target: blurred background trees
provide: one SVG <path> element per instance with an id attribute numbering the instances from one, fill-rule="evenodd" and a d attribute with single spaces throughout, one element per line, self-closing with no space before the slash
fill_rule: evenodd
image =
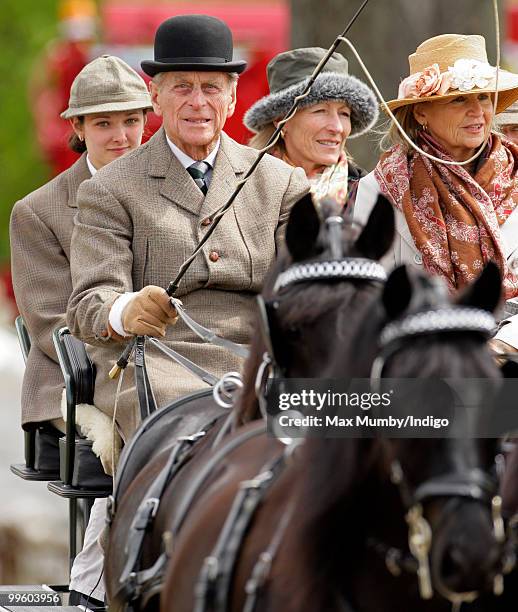
<path id="1" fill-rule="evenodd" d="M 57 0 L 2 0 L 0 6 L 0 38 L 1 42 L 0 65 L 0 261 L 8 262 L 9 252 L 8 229 L 10 211 L 15 201 L 44 183 L 50 177 L 48 166 L 43 161 L 35 138 L 33 123 L 29 107 L 28 83 L 35 60 L 48 43 L 56 36 L 57 30 L 56 22 Z"/>

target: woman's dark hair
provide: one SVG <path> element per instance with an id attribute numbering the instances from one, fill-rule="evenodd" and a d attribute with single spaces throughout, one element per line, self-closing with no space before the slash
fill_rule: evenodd
<path id="1" fill-rule="evenodd" d="M 80 154 L 88 150 L 85 141 L 80 139 L 74 131 L 73 131 L 68 140 L 68 147 L 73 151 Z M 80 124 L 84 124 L 84 116 L 76 116 Z M 138 110 L 142 110 L 144 120 L 146 119 L 147 113 L 147 109 L 135 109 Z"/>
<path id="2" fill-rule="evenodd" d="M 68 140 L 68 147 L 73 151 L 77 153 L 81 154 L 87 150 L 86 143 L 78 137 L 74 130 Z M 84 122 L 84 116 L 78 116 L 77 118 L 82 125 Z"/>

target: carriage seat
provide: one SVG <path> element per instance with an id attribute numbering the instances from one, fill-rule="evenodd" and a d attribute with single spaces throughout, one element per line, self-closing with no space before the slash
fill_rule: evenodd
<path id="1" fill-rule="evenodd" d="M 59 440 L 60 464 L 60 480 L 48 484 L 49 490 L 65 498 L 88 498 L 105 497 L 112 492 L 112 478 L 105 473 L 100 460 L 92 450 L 93 442 L 77 432 L 76 423 L 76 411 L 78 406 L 86 404 L 93 408 L 93 400 L 95 377 L 95 367 L 86 350 L 84 343 L 73 337 L 66 326 L 54 331 L 53 339 L 65 382 L 64 394 L 66 407 L 66 435 Z"/>
<path id="2" fill-rule="evenodd" d="M 24 449 L 25 463 L 19 464 L 13 464 L 9 467 L 13 473 L 25 480 L 38 481 L 49 481 L 59 478 L 60 465 L 59 448 L 59 439 L 64 435 L 50 423 L 50 422 L 33 423 L 24 430 Z M 30 336 L 22 316 L 20 314 L 15 321 L 15 326 L 24 361 L 26 364 L 31 346 Z"/>

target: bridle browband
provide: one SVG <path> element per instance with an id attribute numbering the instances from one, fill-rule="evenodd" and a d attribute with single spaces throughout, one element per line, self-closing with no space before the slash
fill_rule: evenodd
<path id="1" fill-rule="evenodd" d="M 385 282 L 387 277 L 384 268 L 377 262 L 366 258 L 354 257 L 340 259 L 319 261 L 293 265 L 279 275 L 274 286 L 274 294 L 291 285 L 302 282 L 318 280 L 322 281 L 352 279 L 353 280 L 370 280 L 374 281 Z"/>
<path id="2" fill-rule="evenodd" d="M 489 337 L 495 332 L 496 324 L 493 315 L 484 310 L 468 307 L 458 307 L 456 308 L 439 308 L 408 315 L 400 321 L 394 321 L 386 325 L 380 335 L 380 344 L 383 348 L 394 341 L 408 337 L 426 334 L 440 333 L 449 331 L 458 332 L 468 331 L 479 332 Z"/>
<path id="3" fill-rule="evenodd" d="M 495 320 L 492 314 L 485 310 L 469 307 L 443 307 L 441 308 L 433 308 L 419 312 L 410 314 L 399 320 L 389 322 L 383 329 L 380 335 L 379 340 L 381 351 L 374 361 L 372 366 L 370 378 L 372 387 L 377 389 L 387 360 L 400 350 L 408 339 L 413 339 L 417 337 L 449 332 L 471 332 L 481 334 L 487 338 L 491 337 L 497 328 Z"/>

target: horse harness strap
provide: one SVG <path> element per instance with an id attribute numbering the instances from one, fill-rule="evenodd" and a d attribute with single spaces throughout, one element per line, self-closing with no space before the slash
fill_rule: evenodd
<path id="1" fill-rule="evenodd" d="M 169 481 L 182 465 L 190 449 L 188 448 L 179 456 L 181 449 L 173 449 L 169 460 L 148 490 L 130 529 L 134 526 L 138 533 L 134 538 L 135 544 L 128 543 L 128 549 L 131 544 L 131 553 L 134 560 L 131 567 L 129 557 L 120 579 L 121 586 L 115 595 L 111 604 L 115 612 L 122 609 L 125 603 L 132 601 L 144 595 L 161 584 L 162 573 L 168 562 L 175 537 L 196 495 L 215 466 L 230 452 L 246 441 L 264 432 L 264 425 L 259 426 L 232 440 L 212 456 L 208 464 L 200 471 L 184 497 L 175 524 L 168 537 L 166 549 L 158 558 L 152 567 L 138 572 L 133 571 L 139 557 L 145 533 L 155 516 L 158 509 L 154 500 L 156 496 L 155 490 L 162 484 L 164 491 Z M 201 433 L 181 438 L 182 442 L 196 442 L 190 438 L 200 437 Z M 166 468 L 170 468 L 171 475 L 164 477 Z M 172 458 L 173 453 L 179 458 L 177 464 Z M 138 545 L 138 555 L 134 555 Z"/>
<path id="2" fill-rule="evenodd" d="M 156 411 L 156 403 L 145 365 L 145 336 L 139 336 L 136 338 L 135 351 L 135 381 L 142 421 L 148 417 L 152 412 Z"/>
<path id="3" fill-rule="evenodd" d="M 264 423 L 260 422 L 254 427 L 249 429 L 232 439 L 228 441 L 211 456 L 206 464 L 198 471 L 183 498 L 175 518 L 172 530 L 172 536 L 174 541 L 196 496 L 215 467 L 230 453 L 249 440 L 264 433 L 265 429 Z"/>
<path id="4" fill-rule="evenodd" d="M 205 435 L 207 431 L 201 431 L 191 436 L 184 436 L 179 438 L 172 448 L 166 463 L 155 479 L 148 488 L 144 497 L 138 508 L 129 530 L 125 552 L 127 559 L 119 580 L 120 586 L 113 599 L 112 604 L 115 609 L 122 609 L 126 602 L 134 600 L 140 596 L 147 583 L 155 577 L 157 570 L 161 568 L 161 563 L 156 563 L 153 567 L 151 572 L 147 570 L 138 572 L 136 571 L 140 558 L 145 537 L 148 530 L 157 514 L 161 499 L 168 484 L 182 466 L 194 443 Z"/>
<path id="5" fill-rule="evenodd" d="M 209 385 L 213 386 L 217 383 L 219 378 L 205 370 L 187 358 L 183 356 L 155 338 L 149 337 L 148 340 L 151 344 L 196 376 Z"/>
<path id="6" fill-rule="evenodd" d="M 410 554 L 405 553 L 398 548 L 388 545 L 374 537 L 370 537 L 367 541 L 367 547 L 374 551 L 384 562 L 387 569 L 393 576 L 398 577 L 404 572 L 411 574 L 416 574 L 418 570 L 418 561 Z"/>
<path id="7" fill-rule="evenodd" d="M 283 471 L 286 463 L 286 454 L 283 452 L 265 465 L 255 478 L 241 482 L 239 488 L 215 546 L 211 555 L 205 559 L 196 587 L 195 594 L 196 598 L 194 612 L 224 612 L 229 609 L 229 595 L 232 576 L 243 541 L 257 509 L 267 493 Z"/>
<path id="8" fill-rule="evenodd" d="M 202 390 L 183 397 L 177 400 L 172 404 L 153 413 L 144 421 L 125 447 L 125 451 L 122 455 L 118 466 L 114 483 L 113 494 L 107 498 L 107 521 L 110 526 L 115 515 L 120 495 L 120 483 L 122 482 L 124 473 L 128 466 L 134 450 L 137 446 L 143 436 L 153 426 L 172 411 L 177 409 L 193 399 L 197 399 L 205 397 L 210 393 L 210 390 Z M 200 429 L 206 429 L 210 427 L 212 420 L 200 426 Z"/>
<path id="9" fill-rule="evenodd" d="M 292 284 L 317 280 L 333 280 L 350 279 L 385 282 L 387 277 L 386 273 L 382 265 L 377 262 L 370 259 L 357 257 L 348 257 L 344 258 L 339 258 L 327 261 L 318 261 L 293 265 L 279 275 L 274 286 L 274 293 Z"/>
<path id="10" fill-rule="evenodd" d="M 246 598 L 243 608 L 243 612 L 253 612 L 257 604 L 258 597 L 260 590 L 264 585 L 269 574 L 274 559 L 293 514 L 295 506 L 291 504 L 287 511 L 283 515 L 281 520 L 267 549 L 260 554 L 258 559 L 252 570 L 252 573 L 245 586 Z"/>
<path id="11" fill-rule="evenodd" d="M 180 317 L 189 328 L 204 341 L 221 347 L 233 353 L 238 356 L 246 359 L 249 354 L 248 348 L 226 339 L 219 336 L 213 331 L 203 326 L 191 318 L 184 309 L 181 301 L 171 296 L 171 302 Z"/>

